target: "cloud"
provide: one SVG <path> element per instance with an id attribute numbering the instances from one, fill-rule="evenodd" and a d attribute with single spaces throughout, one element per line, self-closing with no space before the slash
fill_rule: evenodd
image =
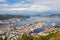
<path id="1" fill-rule="evenodd" d="M 41 11 L 60 11 L 60 0 L 20 0 L 20 1 L 16 0 L 15 1 L 14 0 L 9 0 L 8 2 L 7 0 L 0 0 L 0 2 L 4 2 L 4 4 L 0 3 L 1 6 L 0 6 L 0 11 L 3 11 L 3 12 L 5 11 L 8 12 L 9 11 L 15 12 L 15 11 L 27 11 L 28 9 L 29 11 L 40 11 L 41 12 Z M 16 2 L 17 1 L 17 2 Z"/>
<path id="2" fill-rule="evenodd" d="M 6 0 L 0 0 L 0 2 L 6 2 Z"/>
<path id="3" fill-rule="evenodd" d="M 41 11 L 46 11 L 50 10 L 50 8 L 46 6 L 38 5 L 33 5 L 29 8 L 32 10 Z"/>
<path id="4" fill-rule="evenodd" d="M 34 4 L 39 4 L 40 5 L 47 6 L 53 10 L 60 10 L 60 0 L 36 0 L 35 2 L 34 0 Z"/>
<path id="5" fill-rule="evenodd" d="M 38 5 L 32 5 L 30 6 L 26 7 L 28 6 L 23 7 L 25 6 L 19 7 L 7 7 L 0 10 L 2 11 L 22 11 L 26 10 L 33 11 L 47 11 L 52 9 L 46 6 Z M 6 4 L 5 6 L 7 6 Z"/>
<path id="6" fill-rule="evenodd" d="M 6 0 L 0 0 L 0 2 L 4 2 Z"/>
<path id="7" fill-rule="evenodd" d="M 34 3 L 31 5 L 37 5 L 48 6 L 50 8 L 52 9 L 50 10 L 56 11 L 54 10 L 59 11 L 60 9 L 60 0 L 27 0 Z"/>

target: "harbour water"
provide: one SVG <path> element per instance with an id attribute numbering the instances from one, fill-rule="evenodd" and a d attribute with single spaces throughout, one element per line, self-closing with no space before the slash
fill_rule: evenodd
<path id="1" fill-rule="evenodd" d="M 48 18 L 36 17 L 32 17 L 27 19 L 26 20 L 14 23 L 14 24 L 18 26 L 22 25 L 31 24 L 35 22 L 37 22 L 46 21 L 50 26 L 52 23 L 56 23 L 56 25 L 60 25 L 60 18 Z"/>
<path id="2" fill-rule="evenodd" d="M 16 25 L 14 26 L 20 26 L 28 24 L 33 24 L 31 23 L 37 22 L 46 21 L 47 24 L 50 25 L 53 23 L 56 23 L 56 25 L 60 25 L 60 18 L 56 18 L 58 17 L 54 18 L 49 17 L 51 18 L 46 17 L 48 18 L 36 17 L 30 17 L 32 18 L 27 18 L 27 19 L 22 21 L 18 21 L 12 24 L 13 23 L 7 24 L 0 24 L 0 26 L 12 25 L 12 26 Z"/>

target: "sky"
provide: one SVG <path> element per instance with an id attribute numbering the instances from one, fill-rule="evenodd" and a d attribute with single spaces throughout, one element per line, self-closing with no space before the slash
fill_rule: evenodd
<path id="1" fill-rule="evenodd" d="M 18 14 L 16 13 L 23 14 L 27 14 L 25 13 L 30 14 L 34 14 L 38 12 L 43 12 L 52 11 L 56 12 L 55 11 L 59 12 L 60 10 L 60 0 L 0 0 L 0 14 L 6 14 L 4 13 L 11 14 L 16 14 L 14 13 Z"/>

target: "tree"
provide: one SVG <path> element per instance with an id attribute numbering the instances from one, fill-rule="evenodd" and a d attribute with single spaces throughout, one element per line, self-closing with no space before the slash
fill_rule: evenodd
<path id="1" fill-rule="evenodd" d="M 23 34 L 21 38 L 21 40 L 27 40 L 28 38 L 26 34 Z"/>
<path id="2" fill-rule="evenodd" d="M 3 40 L 1 36 L 0 40 Z"/>
<path id="3" fill-rule="evenodd" d="M 33 38 L 33 40 L 42 40 L 41 36 L 40 35 L 38 36 Z"/>
<path id="4" fill-rule="evenodd" d="M 50 38 L 53 34 L 53 33 L 48 34 L 50 35 L 45 36 L 44 35 L 42 39 L 45 40 L 49 40 Z"/>

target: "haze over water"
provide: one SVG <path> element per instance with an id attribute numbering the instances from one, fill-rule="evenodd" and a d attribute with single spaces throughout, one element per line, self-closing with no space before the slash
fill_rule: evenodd
<path id="1" fill-rule="evenodd" d="M 36 17 L 32 17 L 27 19 L 26 20 L 14 23 L 14 24 L 19 26 L 20 25 L 30 24 L 36 22 L 45 21 L 49 24 L 56 23 L 58 26 L 60 23 L 60 18 L 48 18 Z"/>

